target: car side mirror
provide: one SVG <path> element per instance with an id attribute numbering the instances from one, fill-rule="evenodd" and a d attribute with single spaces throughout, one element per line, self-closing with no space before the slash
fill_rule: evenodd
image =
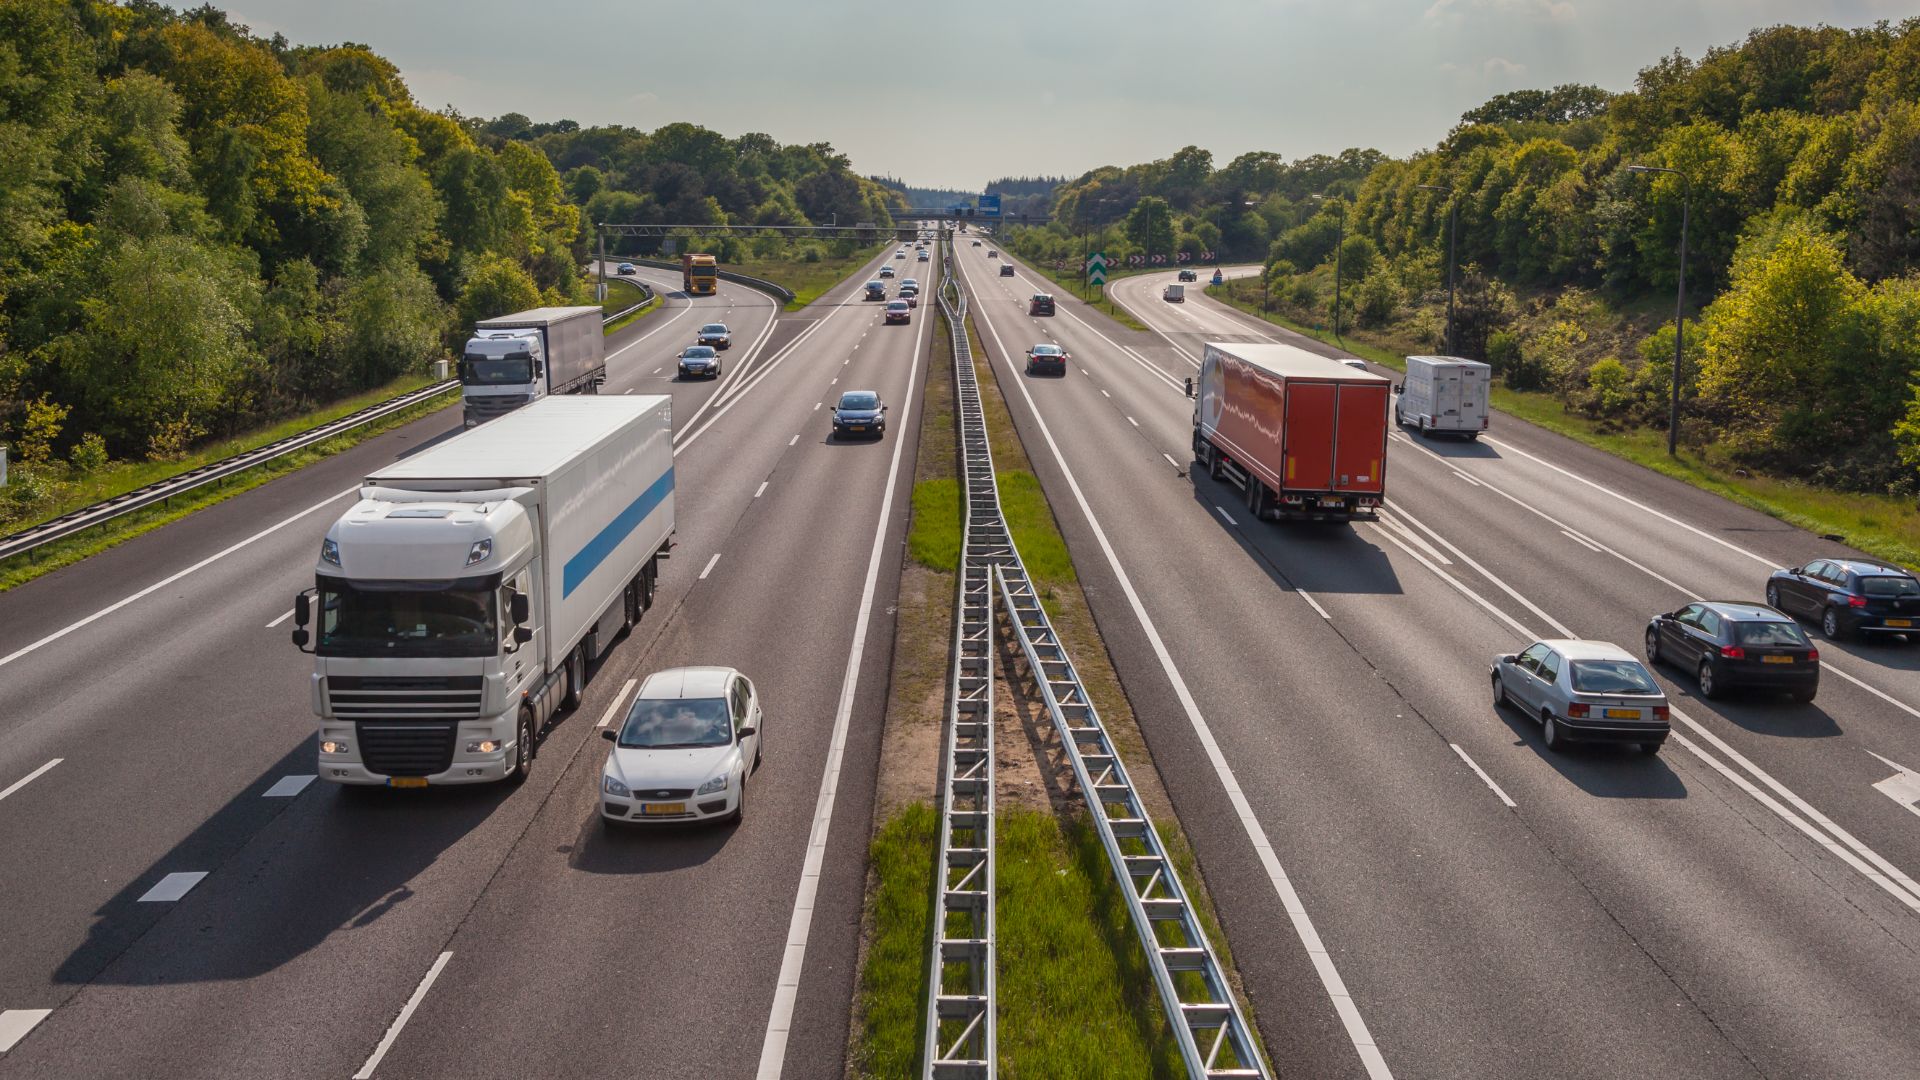
<path id="1" fill-rule="evenodd" d="M 601 729 L 601 737 L 608 741 L 616 741 L 618 732 L 611 728 Z"/>
<path id="2" fill-rule="evenodd" d="M 515 626 L 512 635 L 513 640 L 516 645 L 523 645 L 529 643 L 532 639 L 534 635 L 534 631 L 530 628 L 525 626 Z"/>
<path id="3" fill-rule="evenodd" d="M 1395 384 L 1393 390 L 1394 394 L 1398 395 L 1404 393 L 1404 384 Z"/>
<path id="4" fill-rule="evenodd" d="M 1790 567 L 1786 572 L 1790 574 L 1798 575 L 1802 573 L 1802 568 L 1798 566 Z"/>
<path id="5" fill-rule="evenodd" d="M 750 725 L 737 728 L 737 738 L 744 739 L 757 734 L 757 728 L 753 726 Z"/>
<path id="6" fill-rule="evenodd" d="M 530 601 L 527 595 L 516 591 L 512 594 L 509 606 L 511 618 L 516 625 L 528 622 L 530 618 Z"/>
<path id="7" fill-rule="evenodd" d="M 1517 654 L 1507 654 L 1500 657 L 1500 662 L 1508 664 L 1514 664 L 1517 660 Z"/>
<path id="8" fill-rule="evenodd" d="M 884 412 L 888 411 L 888 406 L 883 404 L 880 411 Z"/>

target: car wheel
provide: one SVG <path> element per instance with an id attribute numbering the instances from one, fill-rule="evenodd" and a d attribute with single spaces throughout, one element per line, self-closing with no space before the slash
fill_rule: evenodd
<path id="1" fill-rule="evenodd" d="M 1777 610 L 1782 610 L 1780 603 L 1778 587 L 1774 584 L 1770 584 L 1766 587 L 1765 594 L 1766 602 L 1768 606 Z"/>
<path id="2" fill-rule="evenodd" d="M 1831 640 L 1838 641 L 1844 640 L 1847 635 L 1836 609 L 1830 607 L 1825 610 L 1822 620 L 1822 630 L 1825 636 Z"/>
<path id="3" fill-rule="evenodd" d="M 1659 636 L 1658 630 L 1650 627 L 1647 631 L 1645 641 L 1645 652 L 1649 665 L 1658 666 L 1662 659 L 1660 651 Z"/>
<path id="4" fill-rule="evenodd" d="M 1394 422 L 1397 427 L 1405 427 L 1404 417 L 1397 403 L 1394 412 Z"/>
<path id="5" fill-rule="evenodd" d="M 1717 682 L 1711 660 L 1702 660 L 1699 666 L 1697 674 L 1698 687 L 1703 698 L 1714 699 L 1721 696 L 1721 688 Z"/>
<path id="6" fill-rule="evenodd" d="M 528 777 L 535 754 L 534 722 L 531 710 L 523 708 L 520 713 L 517 725 L 514 767 L 507 777 L 510 782 L 516 784 L 524 783 Z"/>
<path id="7" fill-rule="evenodd" d="M 1423 416 L 1418 419 L 1417 430 L 1419 435 L 1424 438 L 1429 437 L 1429 430 L 1426 417 Z"/>
<path id="8" fill-rule="evenodd" d="M 1544 712 L 1542 716 L 1542 736 L 1543 744 L 1548 751 L 1558 752 L 1564 748 L 1564 739 L 1557 719 L 1549 712 Z"/>
<path id="9" fill-rule="evenodd" d="M 1493 703 L 1494 708 L 1498 710 L 1507 704 L 1508 700 L 1503 681 L 1500 676 L 1496 674 L 1492 678 L 1491 682 Z"/>
<path id="10" fill-rule="evenodd" d="M 1659 753 L 1663 745 L 1663 741 L 1641 742 L 1637 747 L 1640 753 L 1647 756 L 1653 756 Z"/>
<path id="11" fill-rule="evenodd" d="M 737 825 L 742 822 L 747 798 L 747 785 L 744 775 L 740 781 L 740 789 L 735 811 L 727 819 L 728 823 Z"/>
<path id="12" fill-rule="evenodd" d="M 1790 699 L 1797 703 L 1806 704 L 1814 701 L 1817 693 L 1817 687 L 1808 687 L 1806 688 L 1796 688 L 1790 691 Z"/>

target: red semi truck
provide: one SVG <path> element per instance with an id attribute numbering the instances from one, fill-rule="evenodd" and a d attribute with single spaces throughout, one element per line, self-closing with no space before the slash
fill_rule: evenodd
<path id="1" fill-rule="evenodd" d="M 1375 514 L 1383 498 L 1391 383 L 1384 378 L 1286 344 L 1206 343 L 1194 415 L 1193 448 L 1197 460 L 1215 479 L 1224 479 L 1245 489 L 1247 510 L 1256 518 L 1342 520 Z"/>

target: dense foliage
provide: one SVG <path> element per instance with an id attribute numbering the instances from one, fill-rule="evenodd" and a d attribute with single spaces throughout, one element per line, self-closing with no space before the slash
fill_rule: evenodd
<path id="1" fill-rule="evenodd" d="M 1330 322 L 1337 247 L 1342 322 L 1417 349 L 1443 345 L 1447 215 L 1456 212 L 1461 286 L 1456 351 L 1490 360 L 1510 387 L 1554 391 L 1571 407 L 1618 423 L 1663 425 L 1673 343 L 1670 324 L 1684 199 L 1688 205 L 1689 346 L 1682 372 L 1689 442 L 1712 442 L 1745 463 L 1851 490 L 1915 491 L 1920 455 L 1920 91 L 1920 19 L 1859 29 L 1771 27 L 1696 60 L 1675 53 L 1641 72 L 1633 89 L 1617 95 L 1582 85 L 1504 94 L 1469 112 L 1435 149 L 1395 161 L 1366 150 L 1284 164 L 1276 154 L 1247 154 L 1216 170 L 1207 152 L 1190 146 L 1160 163 L 1092 171 L 1055 192 L 1053 225 L 1013 238 L 1016 248 L 1036 257 L 1074 259 L 1094 246 L 1111 253 L 1217 250 L 1227 258 L 1264 260 L 1269 303 L 1306 321 Z M 1685 173 L 1631 172 L 1631 163 Z"/>

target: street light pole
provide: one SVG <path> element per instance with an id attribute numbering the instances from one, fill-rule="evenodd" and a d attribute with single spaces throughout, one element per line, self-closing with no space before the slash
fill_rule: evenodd
<path id="1" fill-rule="evenodd" d="M 1447 355 L 1458 355 L 1455 331 L 1455 286 L 1457 255 L 1457 202 L 1451 189 L 1433 185 L 1416 185 L 1420 189 L 1444 193 L 1449 196 L 1448 212 L 1448 300 L 1446 342 Z"/>
<path id="2" fill-rule="evenodd" d="M 1336 339 L 1341 338 L 1341 285 L 1344 238 L 1344 204 L 1342 204 L 1342 211 L 1338 219 L 1336 246 L 1335 287 L 1335 299 L 1333 315 L 1333 329 Z M 1322 194 L 1313 194 L 1312 199 L 1326 201 L 1329 196 Z"/>
<path id="3" fill-rule="evenodd" d="M 1637 173 L 1668 173 L 1679 177 L 1683 185 L 1683 212 L 1679 254 L 1678 281 L 1675 323 L 1675 347 L 1670 382 L 1670 405 L 1668 451 L 1670 457 L 1676 456 L 1679 425 L 1679 411 L 1686 286 L 1685 278 L 1689 228 L 1691 183 L 1687 174 L 1677 169 L 1630 164 L 1626 171 Z"/>

